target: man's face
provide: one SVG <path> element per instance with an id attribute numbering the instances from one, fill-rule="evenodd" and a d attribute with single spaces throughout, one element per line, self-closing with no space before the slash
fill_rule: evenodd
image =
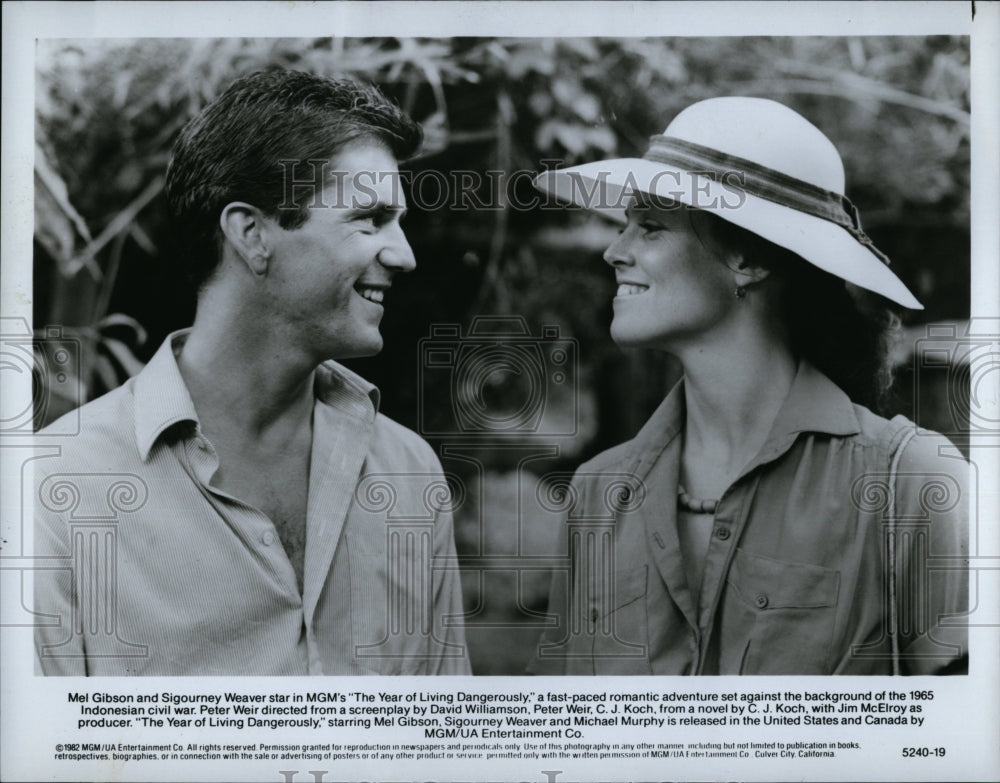
<path id="1" fill-rule="evenodd" d="M 349 144 L 332 158 L 326 170 L 329 184 L 322 194 L 321 206 L 313 207 L 304 225 L 287 231 L 268 219 L 265 239 L 270 254 L 267 308 L 274 314 L 273 327 L 286 330 L 291 345 L 300 345 L 319 361 L 374 355 L 380 351 L 383 344 L 379 328 L 384 309 L 383 300 L 396 273 L 415 269 L 415 259 L 399 223 L 405 212 L 405 201 L 401 192 L 397 163 L 391 152 L 373 139 L 360 139 Z"/>

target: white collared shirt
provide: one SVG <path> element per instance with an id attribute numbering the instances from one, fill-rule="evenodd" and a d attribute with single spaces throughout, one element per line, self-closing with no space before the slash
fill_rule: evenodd
<path id="1" fill-rule="evenodd" d="M 272 521 L 261 511 L 209 485 L 219 459 L 203 433 L 173 352 L 184 331 L 170 335 L 144 370 L 126 384 L 78 410 L 79 432 L 54 438 L 40 432 L 46 455 L 35 461 L 36 554 L 46 565 L 35 576 L 35 607 L 46 620 L 36 630 L 36 653 L 44 674 L 132 675 L 469 674 L 461 615 L 461 592 L 446 482 L 436 455 L 420 437 L 378 413 L 378 389 L 333 361 L 317 368 L 308 504 L 304 584 L 301 593 Z"/>

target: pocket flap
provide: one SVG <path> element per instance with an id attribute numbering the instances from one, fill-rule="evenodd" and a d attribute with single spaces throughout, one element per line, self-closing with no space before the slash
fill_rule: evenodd
<path id="1" fill-rule="evenodd" d="M 829 607 L 836 605 L 839 586 L 839 571 L 816 565 L 793 563 L 750 553 L 737 548 L 727 580 L 747 605 L 763 611 L 772 609 Z"/>

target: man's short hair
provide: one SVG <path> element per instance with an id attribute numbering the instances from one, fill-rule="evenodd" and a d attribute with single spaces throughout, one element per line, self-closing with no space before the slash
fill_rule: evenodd
<path id="1" fill-rule="evenodd" d="M 218 225 L 221 211 L 229 202 L 242 201 L 253 205 L 288 229 L 299 228 L 308 218 L 309 206 L 325 184 L 319 180 L 311 184 L 312 192 L 303 194 L 301 186 L 289 200 L 289 176 L 297 181 L 321 174 L 320 163 L 329 160 L 351 141 L 367 138 L 385 145 L 399 161 L 413 156 L 422 141 L 422 129 L 374 86 L 275 68 L 240 77 L 184 127 L 173 148 L 166 176 L 166 193 L 183 250 L 180 260 L 194 285 L 200 287 L 219 266 L 222 235 Z M 315 171 L 307 161 L 316 161 Z"/>

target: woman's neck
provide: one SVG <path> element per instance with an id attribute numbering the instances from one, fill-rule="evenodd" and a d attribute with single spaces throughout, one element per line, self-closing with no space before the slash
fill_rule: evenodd
<path id="1" fill-rule="evenodd" d="M 786 340 L 775 340 L 773 335 L 756 337 L 750 332 L 708 349 L 687 350 L 679 357 L 684 367 L 686 414 L 681 482 L 693 496 L 717 498 L 736 478 L 765 442 L 794 379 L 797 362 Z"/>

